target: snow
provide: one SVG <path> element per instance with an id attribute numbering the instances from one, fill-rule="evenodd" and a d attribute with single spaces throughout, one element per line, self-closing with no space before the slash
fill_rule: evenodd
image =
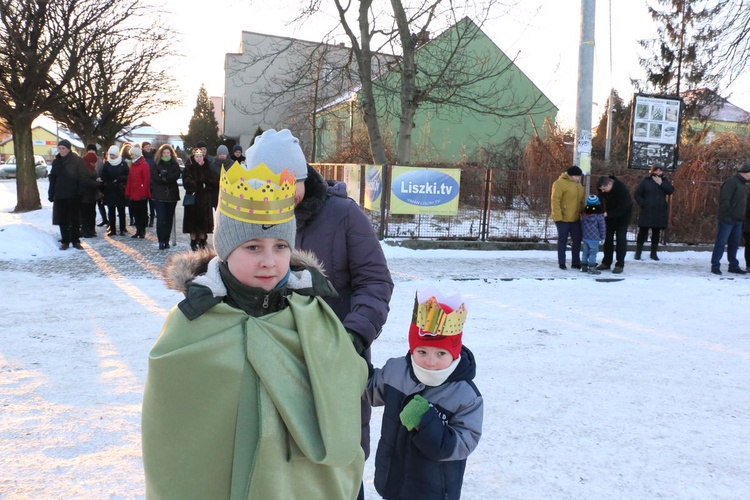
<path id="1" fill-rule="evenodd" d="M 750 278 L 736 275 L 711 276 L 708 252 L 663 251 L 660 262 L 627 260 L 622 281 L 599 281 L 578 271 L 558 271 L 554 251 L 495 251 L 413 250 L 383 245 L 396 282 L 389 320 L 372 353 L 376 366 L 405 353 L 414 292 L 428 285 L 464 296 L 469 312 L 463 339 L 476 355 L 478 364 L 476 383 L 485 398 L 484 434 L 478 448 L 469 458 L 463 489 L 463 499 L 737 499 L 750 497 L 750 394 L 750 331 L 746 325 Z M 144 498 L 144 486 L 140 446 L 140 409 L 148 352 L 169 309 L 181 299 L 157 278 L 164 252 L 157 252 L 155 240 L 97 238 L 84 241 L 85 251 L 59 251 L 49 203 L 33 213 L 15 214 L 15 181 L 0 181 L 0 294 L 4 308 L 0 346 L 0 499 Z M 378 498 L 371 483 L 374 469 L 372 455 L 365 470 L 366 497 Z M 373 450 L 377 442 L 381 411 L 375 408 L 372 424 Z M 39 179 L 40 192 L 46 193 L 47 180 Z M 180 249 L 188 248 L 182 234 Z"/>

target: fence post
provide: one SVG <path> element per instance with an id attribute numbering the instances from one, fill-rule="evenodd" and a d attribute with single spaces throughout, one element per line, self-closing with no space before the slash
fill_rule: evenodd
<path id="1" fill-rule="evenodd" d="M 381 224 L 378 236 L 381 241 L 387 236 L 388 217 L 390 196 L 390 166 L 385 163 L 382 167 L 382 178 L 383 186 L 380 206 Z"/>
<path id="2" fill-rule="evenodd" d="M 480 219 L 480 241 L 486 241 L 489 237 L 489 225 L 491 201 L 492 170 L 492 169 L 488 167 L 485 171 L 484 182 L 484 188 L 482 196 Z"/>

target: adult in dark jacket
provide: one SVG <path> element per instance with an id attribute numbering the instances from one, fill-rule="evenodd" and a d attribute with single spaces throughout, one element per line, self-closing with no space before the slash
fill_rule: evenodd
<path id="1" fill-rule="evenodd" d="M 720 189 L 718 217 L 718 230 L 711 260 L 711 270 L 713 274 L 721 275 L 720 264 L 726 247 L 729 264 L 728 272 L 738 274 L 748 273 L 740 267 L 736 254 L 740 243 L 743 224 L 747 213 L 747 189 L 746 184 L 750 178 L 750 161 L 744 163 L 737 173 L 724 181 Z"/>
<path id="2" fill-rule="evenodd" d="M 96 237 L 96 210 L 97 198 L 101 196 L 101 192 L 96 181 L 97 175 L 96 170 L 98 159 L 94 143 L 87 145 L 87 151 L 82 158 L 89 173 L 88 178 L 87 186 L 82 194 L 80 210 L 81 236 L 85 238 L 91 238 Z"/>
<path id="3" fill-rule="evenodd" d="M 613 273 L 618 274 L 623 272 L 625 255 L 627 251 L 627 230 L 632 216 L 633 202 L 629 191 L 626 185 L 614 176 L 603 176 L 598 178 L 597 185 L 600 198 L 603 202 L 605 210 L 606 236 L 603 248 L 603 259 L 597 270 L 609 270 L 613 261 L 613 253 L 616 259 Z"/>
<path id="4" fill-rule="evenodd" d="M 356 203 L 347 197 L 345 183 L 332 181 L 326 182 L 316 170 L 307 166 L 307 178 L 304 182 L 304 196 L 295 209 L 297 225 L 296 247 L 313 252 L 323 264 L 327 275 L 340 296 L 326 300 L 352 336 L 358 351 L 370 362 L 370 346 L 378 336 L 388 316 L 390 299 L 394 287 L 383 251 L 369 220 Z M 370 405 L 365 401 L 362 406 L 362 444 L 367 457 L 369 453 L 369 423 L 371 411 Z"/>
<path id="5" fill-rule="evenodd" d="M 748 195 L 748 199 L 746 203 L 746 214 L 744 223 L 743 227 L 744 249 L 744 255 L 745 261 L 746 271 L 750 271 L 750 192 Z"/>
<path id="6" fill-rule="evenodd" d="M 91 181 L 88 171 L 82 159 L 75 153 L 71 151 L 71 144 L 68 140 L 64 139 L 58 143 L 58 153 L 53 161 L 49 177 L 48 200 L 53 203 L 53 224 L 58 225 L 61 235 L 61 250 L 67 250 L 71 244 L 78 249 L 82 249 L 80 241 L 80 209 L 81 197 Z"/>
<path id="7" fill-rule="evenodd" d="M 204 157 L 202 151 L 198 148 L 194 148 L 193 153 L 188 162 L 183 173 L 183 186 L 186 192 L 195 195 L 195 204 L 184 206 L 183 233 L 190 234 L 191 242 L 191 249 L 195 251 L 207 247 L 207 234 L 213 232 L 214 223 L 211 202 L 211 176 L 210 165 Z"/>
<path id="8" fill-rule="evenodd" d="M 129 166 L 120 155 L 119 150 L 116 146 L 110 146 L 108 153 L 108 160 L 103 164 L 101 174 L 101 181 L 104 198 L 104 203 L 107 207 L 108 211 L 108 215 L 109 229 L 107 233 L 108 237 L 117 235 L 117 223 L 119 219 L 120 235 L 124 235 L 128 233 L 126 227 L 125 208 L 126 204 L 125 189 L 129 172 Z"/>
<path id="9" fill-rule="evenodd" d="M 638 220 L 637 246 L 634 258 L 640 260 L 644 243 L 647 239 L 649 230 L 651 230 L 651 240 L 650 259 L 659 261 L 657 252 L 661 230 L 668 226 L 669 212 L 669 203 L 668 198 L 675 190 L 668 177 L 664 176 L 663 169 L 659 166 L 652 166 L 648 176 L 644 177 L 635 189 L 634 196 L 636 202 L 640 209 Z"/>
<path id="10" fill-rule="evenodd" d="M 243 149 L 241 145 L 239 144 L 234 144 L 232 154 L 230 158 L 233 164 L 236 161 L 241 164 L 245 162 L 245 157 L 243 154 Z"/>
<path id="11" fill-rule="evenodd" d="M 176 160 L 177 156 L 170 144 L 163 144 L 157 151 L 154 165 L 151 169 L 151 180 L 152 186 L 151 195 L 156 213 L 156 231 L 160 251 L 169 248 L 170 233 L 173 226 L 176 207 L 177 203 L 180 199 L 179 187 L 177 182 L 181 174 L 180 167 Z"/>
<path id="12" fill-rule="evenodd" d="M 234 164 L 234 161 L 228 157 L 228 148 L 221 144 L 217 149 L 214 159 L 210 166 L 211 174 L 211 180 L 210 184 L 211 190 L 211 205 L 213 209 L 216 209 L 218 201 L 219 185 L 222 167 L 227 170 Z"/>

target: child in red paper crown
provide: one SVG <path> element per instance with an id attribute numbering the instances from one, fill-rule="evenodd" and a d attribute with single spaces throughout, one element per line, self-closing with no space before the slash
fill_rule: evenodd
<path id="1" fill-rule="evenodd" d="M 382 369 L 375 369 L 364 395 L 373 406 L 385 406 L 379 443 L 376 456 L 374 485 L 379 494 L 385 499 L 459 499 L 467 457 L 476 447 L 481 436 L 483 413 L 483 399 L 473 381 L 477 367 L 472 352 L 462 345 L 462 331 L 467 312 L 459 295 L 444 298 L 439 293 L 417 292 L 409 335 L 409 354 L 388 360 Z"/>

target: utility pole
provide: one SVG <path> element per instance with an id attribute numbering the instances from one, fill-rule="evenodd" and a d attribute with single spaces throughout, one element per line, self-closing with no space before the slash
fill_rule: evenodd
<path id="1" fill-rule="evenodd" d="M 593 79 L 595 19 L 595 0 L 581 0 L 581 25 L 579 49 L 579 63 L 577 95 L 576 129 L 574 163 L 579 166 L 585 175 L 585 190 L 587 194 L 590 188 L 592 127 L 591 122 L 593 91 Z"/>
<path id="2" fill-rule="evenodd" d="M 607 122 L 605 148 L 605 162 L 608 164 L 610 160 L 611 152 L 611 138 L 613 123 L 613 107 L 614 89 L 611 89 L 607 107 Z"/>

